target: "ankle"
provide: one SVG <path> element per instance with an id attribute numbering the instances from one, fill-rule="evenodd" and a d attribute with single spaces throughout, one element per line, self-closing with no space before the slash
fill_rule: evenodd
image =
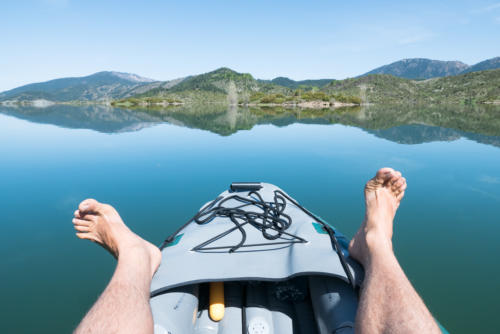
<path id="1" fill-rule="evenodd" d="M 375 228 L 366 231 L 365 237 L 367 249 L 367 255 L 369 259 L 376 257 L 382 256 L 386 256 L 393 253 L 392 240 L 379 229 Z"/>
<path id="2" fill-rule="evenodd" d="M 124 240 L 119 244 L 117 248 L 118 248 L 119 257 L 143 257 L 148 254 L 147 248 L 144 242 L 140 240 L 135 240 L 137 239 L 133 238 L 129 240 Z"/>

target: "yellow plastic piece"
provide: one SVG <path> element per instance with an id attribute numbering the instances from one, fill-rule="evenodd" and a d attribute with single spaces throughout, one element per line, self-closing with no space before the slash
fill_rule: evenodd
<path id="1" fill-rule="evenodd" d="M 224 286 L 223 282 L 211 282 L 209 285 L 209 315 L 212 320 L 216 322 L 220 321 L 224 316 L 225 309 L 224 300 Z"/>

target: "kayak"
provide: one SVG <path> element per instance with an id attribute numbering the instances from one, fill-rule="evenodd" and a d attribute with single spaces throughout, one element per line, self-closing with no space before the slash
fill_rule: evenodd
<path id="1" fill-rule="evenodd" d="M 162 262 L 152 280 L 150 302 L 153 316 L 155 333 L 162 334 L 216 333 L 221 334 L 247 333 L 252 334 L 297 333 L 353 333 L 358 301 L 359 287 L 364 275 L 362 267 L 348 255 L 348 240 L 337 230 L 309 211 L 278 187 L 265 183 L 232 183 L 230 188 L 203 206 L 195 216 L 166 239 L 160 248 L 162 252 Z"/>

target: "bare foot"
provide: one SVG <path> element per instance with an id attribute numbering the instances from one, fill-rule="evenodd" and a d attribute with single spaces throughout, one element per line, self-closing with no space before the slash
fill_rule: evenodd
<path id="1" fill-rule="evenodd" d="M 389 168 L 382 168 L 377 172 L 375 177 L 368 181 L 365 187 L 365 199 L 366 211 L 365 218 L 360 228 L 350 243 L 349 248 L 350 255 L 364 265 L 369 261 L 373 253 L 379 251 L 392 251 L 393 220 L 407 186 L 405 178 L 401 176 L 401 173 Z"/>
<path id="2" fill-rule="evenodd" d="M 152 276 L 160 264 L 161 258 L 161 253 L 158 248 L 140 237 L 131 231 L 124 223 L 116 210 L 110 205 L 100 203 L 92 199 L 87 199 L 80 203 L 79 209 L 75 211 L 73 221 L 74 227 L 77 232 L 76 235 L 82 239 L 88 239 L 99 244 L 109 251 L 117 260 L 121 255 L 126 254 L 129 250 L 134 252 L 143 251 L 145 255 L 151 264 L 151 274 Z"/>

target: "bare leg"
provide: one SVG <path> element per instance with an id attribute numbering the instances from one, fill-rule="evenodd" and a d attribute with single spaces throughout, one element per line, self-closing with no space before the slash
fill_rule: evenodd
<path id="1" fill-rule="evenodd" d="M 153 333 L 153 321 L 149 303 L 149 290 L 152 277 L 161 260 L 161 254 L 158 248 L 136 235 L 124 224 L 116 210 L 108 205 L 90 199 L 82 202 L 75 214 L 73 221 L 78 237 L 96 242 L 108 250 L 118 261 L 116 269 L 110 282 L 102 294 L 78 326 L 74 333 Z"/>
<path id="2" fill-rule="evenodd" d="M 349 249 L 351 255 L 363 265 L 365 270 L 365 279 L 362 287 L 355 327 L 357 333 L 441 333 L 435 321 L 422 300 L 414 289 L 401 268 L 393 252 L 392 245 L 393 220 L 397 209 L 406 189 L 406 181 L 399 173 L 387 167 L 379 170 L 374 178 L 368 182 L 365 188 L 366 214 L 363 224 L 351 242 Z"/>

